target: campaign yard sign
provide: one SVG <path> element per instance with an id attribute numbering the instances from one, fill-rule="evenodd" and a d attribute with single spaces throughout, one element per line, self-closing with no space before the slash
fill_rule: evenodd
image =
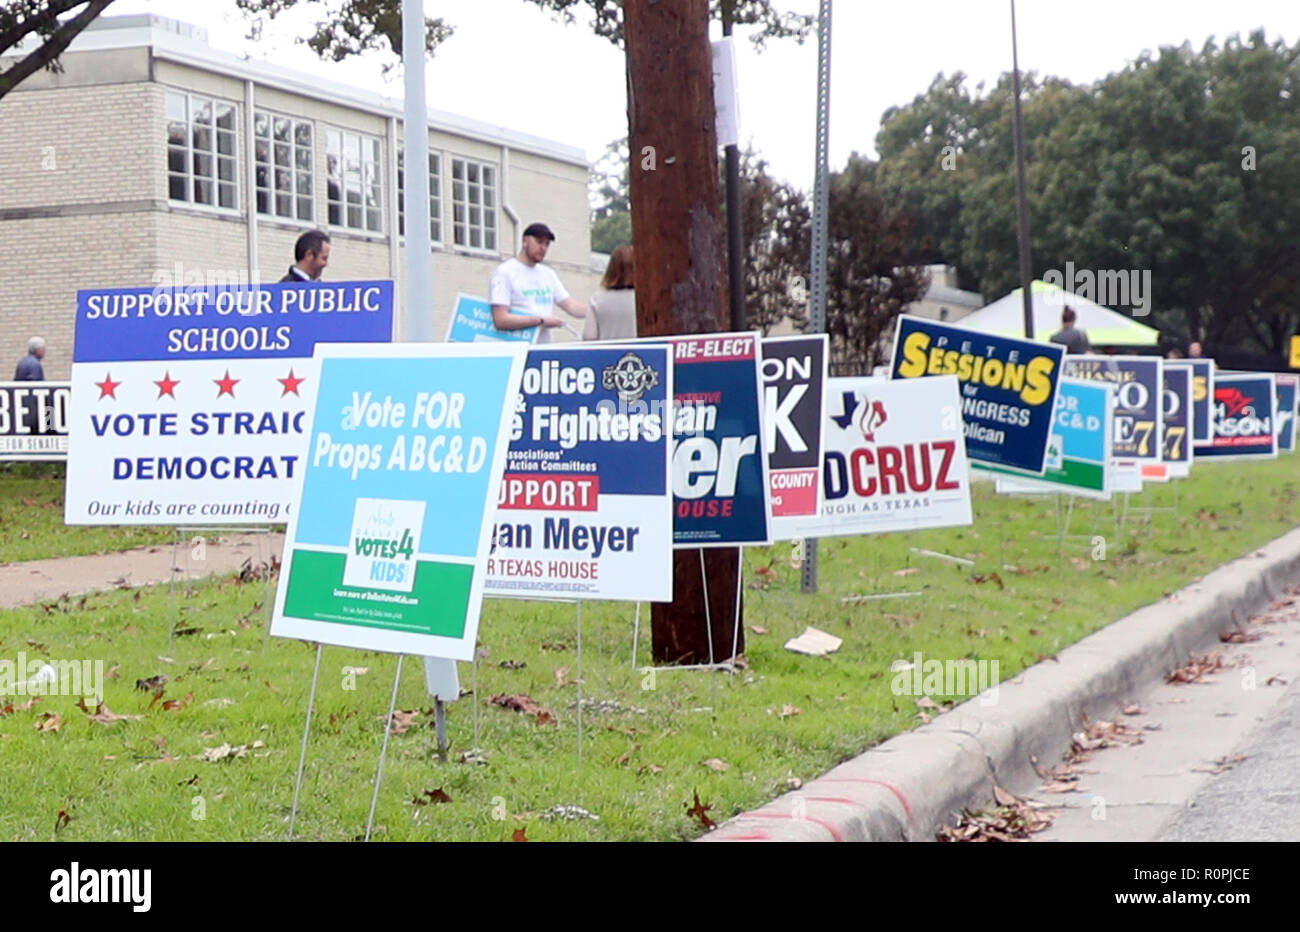
<path id="1" fill-rule="evenodd" d="M 1162 371 L 1163 388 L 1162 395 L 1162 465 L 1165 469 L 1164 475 L 1151 476 L 1159 481 L 1176 478 L 1186 478 L 1190 473 L 1192 451 L 1191 420 L 1193 411 L 1192 392 L 1192 371 L 1188 368 L 1164 365 Z"/>
<path id="2" fill-rule="evenodd" d="M 65 460 L 67 453 L 70 382 L 17 381 L 0 383 L 0 461 L 20 461 Z"/>
<path id="3" fill-rule="evenodd" d="M 674 500 L 674 544 L 680 548 L 771 544 L 768 465 L 762 446 L 760 359 L 758 335 L 751 333 L 717 333 L 705 335 L 670 338 L 674 364 L 673 387 L 674 391 L 672 485 Z"/>
<path id="4" fill-rule="evenodd" d="M 520 391 L 512 407 L 510 442 L 498 503 L 491 553 L 487 560 L 485 594 L 515 597 L 669 601 L 673 598 L 673 516 L 670 480 L 672 375 L 668 345 L 602 345 L 532 348 L 528 353 Z"/>
<path id="5" fill-rule="evenodd" d="M 1066 378 L 1061 379 L 1046 472 L 1041 478 L 1019 477 L 997 480 L 998 492 L 1060 492 L 1107 500 L 1112 490 L 1112 438 L 1115 389 L 1109 385 Z"/>
<path id="6" fill-rule="evenodd" d="M 1196 446 L 1210 443 L 1212 435 L 1212 400 L 1215 372 L 1214 360 L 1198 358 L 1194 359 L 1166 360 L 1163 364 L 1165 368 L 1188 368 L 1191 372 L 1191 392 L 1192 410 L 1190 422 L 1192 451 L 1194 456 Z"/>
<path id="7" fill-rule="evenodd" d="M 808 536 L 825 537 L 968 525 L 972 523 L 969 478 L 961 418 L 958 380 L 951 375 L 889 382 L 868 377 L 827 379 L 827 415 L 825 429 L 824 503 L 820 519 L 808 523 Z"/>
<path id="8" fill-rule="evenodd" d="M 1065 362 L 1065 376 L 1114 384 L 1117 388 L 1113 443 L 1114 455 L 1120 460 L 1153 463 L 1161 463 L 1163 430 L 1162 360 L 1158 357 L 1118 356 L 1088 356 L 1070 355 Z"/>
<path id="9" fill-rule="evenodd" d="M 484 299 L 460 293 L 457 297 L 446 335 L 446 342 L 468 343 L 489 341 L 505 341 L 532 344 L 541 328 L 532 327 L 516 330 L 500 330 L 495 325 L 490 302 Z M 534 315 L 529 311 L 511 309 L 511 313 Z"/>
<path id="10" fill-rule="evenodd" d="M 1295 423 L 1297 404 L 1297 389 L 1300 384 L 1300 376 L 1288 373 L 1276 373 L 1274 377 L 1277 395 L 1276 404 L 1277 416 L 1276 420 L 1279 452 L 1292 452 L 1295 448 Z"/>
<path id="11" fill-rule="evenodd" d="M 825 387 L 828 361 L 828 336 L 820 335 L 764 338 L 761 343 L 764 402 L 764 447 L 768 460 L 773 540 L 793 540 L 807 536 L 803 527 L 804 519 L 817 519 L 821 515 Z"/>
<path id="12" fill-rule="evenodd" d="M 904 315 L 899 317 L 892 359 L 892 376 L 895 380 L 955 374 L 960 385 L 960 414 L 963 421 L 967 455 L 977 468 L 987 464 L 1023 474 L 1043 474 L 1064 350 L 1063 346 L 987 334 Z"/>
<path id="13" fill-rule="evenodd" d="M 322 342 L 386 342 L 391 339 L 393 287 L 389 281 L 242 286 L 88 290 L 79 292 L 71 379 L 72 393 L 65 514 L 67 524 L 272 524 L 286 521 L 303 456 L 304 416 L 316 385 L 312 349 Z"/>
<path id="14" fill-rule="evenodd" d="M 1219 460 L 1277 456 L 1276 415 L 1276 392 L 1272 374 L 1256 373 L 1227 373 L 1220 371 L 1215 376 L 1214 400 L 1213 439 L 1210 445 L 1196 448 L 1195 456 Z"/>
<path id="15" fill-rule="evenodd" d="M 467 661 L 472 659 L 498 492 L 525 353 L 523 344 L 498 343 L 466 346 L 435 344 L 317 346 L 320 383 L 306 428 L 309 437 L 300 486 L 300 506 L 291 511 L 271 630 L 274 635 L 350 647 Z"/>

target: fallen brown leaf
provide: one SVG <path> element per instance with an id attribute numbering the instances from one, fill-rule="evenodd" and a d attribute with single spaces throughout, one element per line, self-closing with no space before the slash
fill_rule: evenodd
<path id="1" fill-rule="evenodd" d="M 711 830 L 717 825 L 706 813 L 712 809 L 712 804 L 707 805 L 702 803 L 696 791 L 694 794 L 694 805 L 686 807 L 687 814 L 696 818 L 704 828 Z"/>
<path id="2" fill-rule="evenodd" d="M 45 733 L 58 732 L 62 726 L 63 720 L 61 716 L 52 712 L 44 712 L 41 717 L 33 724 L 36 731 Z"/>
<path id="3" fill-rule="evenodd" d="M 436 804 L 449 803 L 453 800 L 441 787 L 433 790 L 424 790 L 421 795 L 412 800 L 412 805 L 422 806 L 432 803 Z"/>
<path id="4" fill-rule="evenodd" d="M 93 721 L 106 725 L 119 721 L 144 719 L 144 715 L 120 715 L 114 712 L 102 702 L 98 702 L 93 713 L 83 699 L 78 700 L 78 707 Z"/>
<path id="5" fill-rule="evenodd" d="M 557 688 L 564 688 L 567 684 L 567 680 L 568 666 L 562 666 L 557 668 L 554 672 L 555 683 Z"/>
<path id="6" fill-rule="evenodd" d="M 725 772 L 730 769 L 731 765 L 725 761 L 715 757 L 701 761 L 701 764 L 719 773 Z"/>
<path id="7" fill-rule="evenodd" d="M 764 627 L 756 625 L 750 625 L 749 627 L 752 632 L 757 635 L 765 635 L 769 633 L 768 629 Z"/>
<path id="8" fill-rule="evenodd" d="M 517 828 L 512 834 L 511 842 L 527 842 L 530 840 L 526 837 L 525 828 Z"/>
<path id="9" fill-rule="evenodd" d="M 549 709 L 538 704 L 528 694 L 502 694 L 489 697 L 489 704 L 521 712 L 535 717 L 538 725 L 556 724 L 554 713 Z"/>

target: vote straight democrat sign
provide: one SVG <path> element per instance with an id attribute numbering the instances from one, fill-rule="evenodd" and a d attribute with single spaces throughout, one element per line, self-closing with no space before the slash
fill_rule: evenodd
<path id="1" fill-rule="evenodd" d="M 62 460 L 66 458 L 70 389 L 70 382 L 0 382 L 0 461 L 23 460 Z"/>
<path id="2" fill-rule="evenodd" d="M 761 343 L 764 402 L 764 447 L 768 460 L 773 540 L 791 540 L 806 536 L 803 526 L 804 519 L 817 519 L 821 513 L 822 493 L 822 447 L 828 336 L 822 335 L 764 338 Z"/>
<path id="3" fill-rule="evenodd" d="M 1156 357 L 1102 356 L 1069 356 L 1065 363 L 1065 374 L 1070 377 L 1114 384 L 1117 388 L 1113 445 L 1114 454 L 1119 460 L 1159 463 L 1162 457 L 1163 427 L 1162 360 Z"/>
<path id="4" fill-rule="evenodd" d="M 67 524 L 265 524 L 285 522 L 302 462 L 304 415 L 316 386 L 312 350 L 320 342 L 388 342 L 392 331 L 392 282 L 381 281 L 221 287 L 94 290 L 79 292 L 71 382 L 72 396 L 65 515 Z"/>
<path id="5" fill-rule="evenodd" d="M 497 494 L 504 466 L 512 406 L 519 390 L 525 347 L 500 343 L 471 346 L 412 344 L 394 346 L 324 345 L 317 348 L 321 380 L 307 427 L 309 438 L 300 487 L 300 506 L 291 512 L 271 634 L 356 648 L 462 660 L 472 660 Z"/>
<path id="6" fill-rule="evenodd" d="M 825 537 L 968 525 L 973 521 L 957 379 L 949 375 L 915 380 L 889 381 L 867 378 L 832 378 L 827 380 L 827 416 L 825 428 L 824 505 L 819 520 L 808 522 L 808 536 Z"/>
<path id="7" fill-rule="evenodd" d="M 600 345 L 529 349 L 521 386 L 510 416 L 510 444 L 498 502 L 492 549 L 487 561 L 486 595 L 628 600 L 671 601 L 673 588 L 672 549 L 673 520 L 670 481 L 672 369 L 667 345 Z"/>
<path id="8" fill-rule="evenodd" d="M 770 543 L 767 458 L 762 447 L 761 396 L 758 337 L 748 333 L 722 333 L 671 339 L 674 362 L 673 388 L 674 394 L 672 487 L 674 498 L 674 542 L 679 547 L 731 546 Z"/>
<path id="9" fill-rule="evenodd" d="M 1021 473 L 1042 475 L 1065 347 L 991 335 L 905 315 L 899 317 L 891 368 L 893 380 L 955 374 L 961 387 L 960 413 L 963 420 L 967 454 L 975 466 L 990 465 Z"/>
<path id="10" fill-rule="evenodd" d="M 1275 428 L 1275 404 L 1276 392 L 1272 374 L 1248 373 L 1228 373 L 1216 372 L 1214 395 L 1213 441 L 1210 445 L 1196 448 L 1195 454 L 1198 458 L 1229 459 L 1277 456 L 1277 438 Z"/>

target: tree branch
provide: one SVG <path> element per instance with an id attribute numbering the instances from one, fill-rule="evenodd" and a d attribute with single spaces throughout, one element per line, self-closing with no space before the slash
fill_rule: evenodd
<path id="1" fill-rule="evenodd" d="M 115 0 L 90 0 L 84 9 L 73 18 L 61 24 L 44 43 L 6 71 L 0 74 L 0 99 L 34 72 L 56 60 L 78 34 L 82 31 Z M 78 4 L 74 3 L 63 3 L 59 12 L 63 12 Z M 47 12 L 57 17 L 54 9 L 61 4 L 52 4 Z"/>

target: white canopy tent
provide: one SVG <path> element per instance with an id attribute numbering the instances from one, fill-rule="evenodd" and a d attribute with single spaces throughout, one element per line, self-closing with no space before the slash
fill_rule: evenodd
<path id="1" fill-rule="evenodd" d="M 1095 346 L 1153 346 L 1157 344 L 1159 331 L 1122 314 L 1043 281 L 1033 281 L 1031 289 L 1035 339 L 1044 342 L 1061 328 L 1062 307 L 1070 306 L 1077 314 L 1076 327 L 1084 330 L 1090 343 Z M 1024 336 L 1022 288 L 1017 290 L 954 322 L 956 326 L 1004 336 Z"/>

